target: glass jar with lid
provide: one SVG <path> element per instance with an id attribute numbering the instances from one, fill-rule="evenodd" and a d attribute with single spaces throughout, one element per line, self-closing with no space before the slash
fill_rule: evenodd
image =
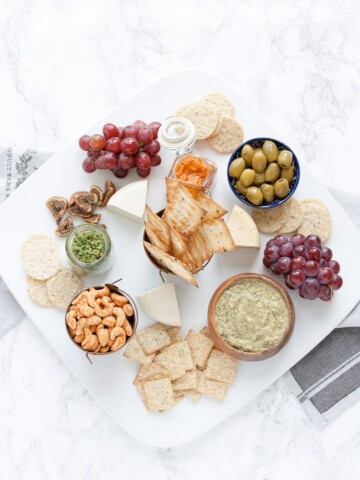
<path id="1" fill-rule="evenodd" d="M 73 229 L 67 237 L 65 246 L 69 264 L 74 272 L 80 275 L 89 274 L 100 274 L 105 272 L 111 268 L 113 260 L 111 240 L 105 229 L 95 224 L 82 224 Z"/>
<path id="2" fill-rule="evenodd" d="M 192 192 L 197 190 L 201 190 L 207 194 L 209 193 L 214 182 L 217 169 L 216 164 L 212 161 L 202 156 L 197 155 L 193 153 L 192 147 L 196 139 L 196 132 L 195 127 L 192 122 L 183 117 L 172 116 L 166 119 L 162 124 L 158 132 L 158 140 L 162 147 L 175 153 L 175 160 L 167 177 L 178 179 L 183 182 L 186 187 Z"/>

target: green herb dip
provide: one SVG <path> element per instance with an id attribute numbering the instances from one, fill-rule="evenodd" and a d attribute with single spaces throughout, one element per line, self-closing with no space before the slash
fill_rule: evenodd
<path id="1" fill-rule="evenodd" d="M 103 256 L 105 252 L 105 240 L 102 234 L 99 232 L 89 230 L 85 231 L 87 230 L 76 233 L 71 244 L 71 249 L 74 256 L 79 262 L 86 263 L 95 263 L 100 260 Z"/>
<path id="2" fill-rule="evenodd" d="M 275 288 L 264 281 L 257 279 L 247 279 L 233 284 L 220 295 L 215 308 L 215 320 L 218 331 L 226 342 L 239 350 L 247 352 L 261 352 L 276 346 L 282 338 L 289 324 L 289 317 L 286 303 L 280 292 Z"/>

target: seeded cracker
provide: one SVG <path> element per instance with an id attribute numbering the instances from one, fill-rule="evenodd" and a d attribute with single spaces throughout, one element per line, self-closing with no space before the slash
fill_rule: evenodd
<path id="1" fill-rule="evenodd" d="M 235 250 L 236 246 L 234 242 L 227 226 L 223 219 L 217 220 L 209 220 L 204 222 L 200 225 L 198 230 L 204 241 L 209 250 L 215 253 L 221 253 Z"/>
<path id="2" fill-rule="evenodd" d="M 179 342 L 182 342 L 181 331 L 180 327 L 172 327 L 167 329 L 167 332 L 171 339 L 172 344 Z"/>
<path id="3" fill-rule="evenodd" d="M 143 350 L 146 355 L 152 354 L 165 347 L 171 345 L 171 340 L 168 334 L 166 329 L 163 324 L 157 323 L 145 329 L 138 331 L 136 335 Z"/>
<path id="4" fill-rule="evenodd" d="M 223 400 L 227 392 L 229 384 L 223 382 L 210 379 L 205 376 L 205 372 L 200 372 L 199 370 L 199 375 L 198 390 L 201 394 L 209 396 L 219 400 Z"/>
<path id="5" fill-rule="evenodd" d="M 149 365 L 152 361 L 156 354 L 145 355 L 145 354 L 137 338 L 136 334 L 134 334 L 129 342 L 128 341 L 127 347 L 124 353 L 124 357 L 128 358 L 142 365 Z"/>
<path id="6" fill-rule="evenodd" d="M 43 307 L 50 307 L 54 306 L 48 295 L 46 285 L 46 281 L 41 281 L 35 280 L 30 277 L 27 277 L 28 287 L 28 293 L 32 301 L 36 304 Z"/>
<path id="7" fill-rule="evenodd" d="M 221 153 L 230 153 L 234 151 L 243 141 L 244 137 L 244 132 L 242 127 L 238 121 L 230 117 L 224 116 L 221 127 L 219 133 L 207 139 L 212 147 L 216 150 Z"/>
<path id="8" fill-rule="evenodd" d="M 285 223 L 287 218 L 287 211 L 286 202 L 278 207 L 267 209 L 252 209 L 252 217 L 259 231 L 265 233 L 273 233 L 281 229 Z"/>
<path id="9" fill-rule="evenodd" d="M 62 268 L 59 255 L 55 243 L 52 238 L 45 235 L 32 235 L 26 239 L 22 245 L 21 254 L 26 274 L 30 277 L 36 280 L 46 280 L 52 277 Z"/>
<path id="10" fill-rule="evenodd" d="M 183 391 L 197 388 L 197 377 L 196 370 L 188 371 L 185 375 L 178 379 L 171 383 L 174 391 Z"/>
<path id="11" fill-rule="evenodd" d="M 55 275 L 47 281 L 47 291 L 50 299 L 57 308 L 66 309 L 75 296 L 80 293 L 83 288 L 83 283 L 79 276 L 78 277 L 75 273 L 68 269 L 62 269 Z"/>
<path id="12" fill-rule="evenodd" d="M 212 349 L 214 344 L 212 340 L 209 338 L 191 329 L 188 333 L 186 337 L 186 341 L 188 342 L 191 353 L 195 366 L 198 366 L 200 368 L 204 368 L 204 367 Z"/>
<path id="13" fill-rule="evenodd" d="M 180 358 L 185 369 L 186 370 L 193 370 L 195 367 L 191 354 L 189 346 L 187 342 L 185 341 L 181 341 L 174 344 L 175 347 L 177 348 Z"/>
<path id="14" fill-rule="evenodd" d="M 182 107 L 176 112 L 176 116 L 184 117 L 191 121 L 194 125 L 196 130 L 196 136 L 197 140 L 205 139 L 211 136 L 215 130 L 218 124 L 219 114 L 217 110 L 209 104 L 204 102 L 198 102 Z"/>
<path id="15" fill-rule="evenodd" d="M 219 111 L 222 115 L 230 117 L 235 117 L 235 110 L 234 106 L 231 102 L 226 96 L 221 93 L 217 92 L 213 92 L 205 96 L 202 100 L 203 102 L 207 103 Z"/>
<path id="16" fill-rule="evenodd" d="M 278 232 L 279 234 L 288 233 L 294 232 L 301 224 L 303 220 L 303 215 L 301 210 L 300 203 L 294 198 L 290 198 L 284 205 L 286 206 L 287 216 L 286 220 L 284 224 Z"/>
<path id="17" fill-rule="evenodd" d="M 170 380 L 169 378 L 160 379 L 144 382 L 143 386 L 147 405 L 150 411 L 162 411 L 170 408 L 175 406 L 174 396 Z"/>
<path id="18" fill-rule="evenodd" d="M 133 383 L 135 385 L 149 379 L 155 377 L 153 376 L 158 375 L 162 376 L 159 378 L 165 378 L 169 377 L 170 379 L 170 375 L 167 369 L 153 362 L 153 363 L 150 364 L 145 366 L 142 366 L 139 370 L 136 377 L 135 378 Z"/>
<path id="19" fill-rule="evenodd" d="M 170 374 L 171 381 L 175 380 L 185 375 L 186 371 L 178 351 L 177 344 L 174 344 L 164 349 L 158 354 L 154 357 L 154 363 L 158 364 L 167 369 Z"/>
<path id="20" fill-rule="evenodd" d="M 332 229 L 332 219 L 329 211 L 325 204 L 318 200 L 312 199 L 306 199 L 300 204 L 303 215 L 303 221 L 298 230 L 298 232 L 306 236 L 314 233 L 320 237 L 322 242 L 325 242 L 330 236 Z"/>
<path id="21" fill-rule="evenodd" d="M 215 380 L 223 382 L 230 384 L 234 382 L 236 376 L 238 361 L 234 359 L 225 353 L 215 349 L 213 349 L 211 353 L 209 358 L 207 367 L 205 371 L 205 376 L 209 379 Z"/>

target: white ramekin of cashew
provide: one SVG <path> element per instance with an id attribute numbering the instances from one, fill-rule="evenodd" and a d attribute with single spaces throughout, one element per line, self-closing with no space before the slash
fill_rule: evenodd
<path id="1" fill-rule="evenodd" d="M 112 353 L 122 348 L 135 332 L 137 325 L 137 311 L 136 306 L 130 296 L 113 285 L 109 283 L 102 287 L 92 287 L 82 292 L 76 296 L 69 306 L 66 313 L 65 320 L 67 331 L 71 339 L 78 347 L 87 352 L 98 355 Z"/>

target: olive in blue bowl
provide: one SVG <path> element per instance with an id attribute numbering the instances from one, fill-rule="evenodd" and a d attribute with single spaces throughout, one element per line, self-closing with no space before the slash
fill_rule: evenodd
<path id="1" fill-rule="evenodd" d="M 228 181 L 231 189 L 236 197 L 248 206 L 263 209 L 271 208 L 279 206 L 288 200 L 294 193 L 299 183 L 300 177 L 300 168 L 298 160 L 294 152 L 284 143 L 272 138 L 259 137 L 248 140 L 239 146 L 233 153 L 230 158 L 227 171 Z"/>

